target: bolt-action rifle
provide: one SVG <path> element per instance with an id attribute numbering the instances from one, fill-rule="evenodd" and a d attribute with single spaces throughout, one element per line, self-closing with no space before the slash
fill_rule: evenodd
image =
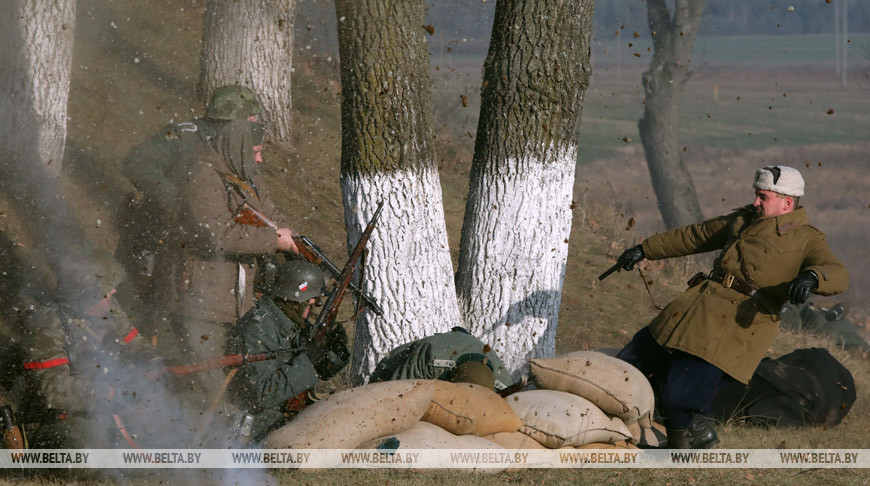
<path id="1" fill-rule="evenodd" d="M 24 449 L 24 442 L 21 430 L 15 420 L 11 407 L 9 405 L 0 406 L 0 437 L 2 437 L 2 447 L 6 449 Z"/>
<path id="2" fill-rule="evenodd" d="M 297 247 L 299 254 L 312 263 L 328 271 L 337 280 L 341 277 L 341 272 L 336 265 L 332 263 L 320 249 L 307 236 L 293 236 L 292 238 Z M 236 212 L 240 217 L 257 220 L 263 226 L 278 230 L 278 225 L 264 214 L 252 207 L 247 203 L 243 203 Z M 379 317 L 383 317 L 383 310 L 372 297 L 366 294 L 353 283 L 349 283 L 348 288 L 353 292 Z"/>
<path id="3" fill-rule="evenodd" d="M 384 204 L 382 200 L 378 205 L 351 254 L 345 266 L 337 278 L 338 283 L 329 296 L 320 314 L 314 324 L 314 334 L 312 338 L 313 344 L 323 346 L 325 337 L 330 328 L 334 325 L 339 306 L 349 285 L 351 279 L 368 241 L 376 225 L 382 211 Z"/>
<path id="4" fill-rule="evenodd" d="M 316 321 L 313 325 L 313 334 L 309 347 L 284 348 L 268 352 L 252 354 L 237 354 L 214 357 L 198 362 L 187 364 L 171 366 L 147 372 L 146 377 L 153 379 L 157 379 L 167 372 L 177 376 L 181 376 L 217 368 L 237 366 L 241 366 L 247 363 L 277 359 L 283 355 L 294 354 L 311 350 L 313 346 L 319 349 L 325 348 L 328 344 L 324 338 L 334 325 L 339 306 L 349 285 L 357 264 L 376 224 L 383 207 L 383 202 L 381 202 L 366 227 L 347 263 L 338 278 L 338 284 L 332 291 Z"/>
<path id="5" fill-rule="evenodd" d="M 296 244 L 300 254 L 312 263 L 326 270 L 338 281 L 341 276 L 341 270 L 329 260 L 316 244 L 314 244 L 307 236 L 293 236 L 293 239 Z M 348 289 L 355 293 L 365 304 L 365 306 L 373 311 L 378 317 L 383 317 L 383 310 L 374 299 L 361 290 L 354 283 L 348 283 Z"/>

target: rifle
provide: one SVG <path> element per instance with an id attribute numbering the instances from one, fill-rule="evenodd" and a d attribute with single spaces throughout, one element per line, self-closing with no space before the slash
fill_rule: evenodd
<path id="1" fill-rule="evenodd" d="M 520 391 L 531 381 L 535 380 L 538 377 L 535 375 L 531 375 L 527 376 L 523 376 L 521 380 L 509 386 L 502 390 L 497 392 L 500 397 L 505 398 L 511 395 Z"/>
<path id="2" fill-rule="evenodd" d="M 5 405 L 0 408 L 0 437 L 2 437 L 2 448 L 9 449 L 24 449 L 24 442 L 20 428 L 16 422 L 10 405 Z"/>
<path id="3" fill-rule="evenodd" d="M 325 269 L 338 281 L 341 276 L 341 270 L 328 259 L 319 248 L 307 236 L 293 236 L 300 254 L 312 263 Z M 383 310 L 374 299 L 365 293 L 354 284 L 349 282 L 348 289 L 355 293 L 365 304 L 369 308 L 379 317 L 383 317 Z"/>
<path id="4" fill-rule="evenodd" d="M 364 249 L 376 225 L 385 203 L 381 201 L 368 223 L 343 269 L 337 279 L 338 285 L 334 288 L 326 302 L 323 309 L 314 324 L 314 334 L 311 340 L 313 344 L 321 346 L 330 327 L 334 324 L 338 309 Z"/>
<path id="5" fill-rule="evenodd" d="M 304 348 L 281 348 L 270 352 L 251 354 L 237 354 L 214 357 L 198 362 L 180 365 L 170 366 L 146 372 L 147 379 L 155 380 L 161 377 L 164 373 L 169 372 L 177 376 L 182 376 L 199 372 L 211 369 L 234 366 L 241 366 L 247 363 L 278 359 L 281 356 L 287 354 L 297 354 L 305 349 Z"/>
<path id="6" fill-rule="evenodd" d="M 621 269 L 619 262 L 617 262 L 598 277 L 599 282 L 600 281 L 604 279 L 613 273 Z"/>

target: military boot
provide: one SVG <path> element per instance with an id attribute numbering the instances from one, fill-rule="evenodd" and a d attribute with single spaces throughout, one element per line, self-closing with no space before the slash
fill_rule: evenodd
<path id="1" fill-rule="evenodd" d="M 711 419 L 697 414 L 692 417 L 690 424 L 687 428 L 679 429 L 667 428 L 667 447 L 670 449 L 710 449 L 715 447 L 719 444 L 719 440 Z"/>

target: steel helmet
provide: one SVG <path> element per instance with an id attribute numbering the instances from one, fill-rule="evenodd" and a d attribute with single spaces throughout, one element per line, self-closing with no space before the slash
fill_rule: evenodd
<path id="1" fill-rule="evenodd" d="M 306 261 L 290 261 L 281 265 L 277 271 L 271 292 L 272 297 L 294 302 L 304 302 L 311 298 L 318 297 L 326 293 L 324 287 L 326 283 L 324 273 L 315 265 Z"/>
<path id="2" fill-rule="evenodd" d="M 245 119 L 249 116 L 263 113 L 261 106 L 257 101 L 253 91 L 246 87 L 238 85 L 226 85 L 216 88 L 207 106 L 205 116 L 209 118 L 223 120 L 234 120 Z"/>

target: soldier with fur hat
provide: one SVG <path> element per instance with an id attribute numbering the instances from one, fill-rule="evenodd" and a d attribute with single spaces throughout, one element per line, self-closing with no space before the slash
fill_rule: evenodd
<path id="1" fill-rule="evenodd" d="M 832 253 L 822 232 L 810 225 L 805 209 L 797 204 L 804 193 L 804 181 L 799 171 L 787 166 L 770 166 L 757 169 L 754 181 L 755 201 L 728 214 L 652 236 L 622 254 L 617 263 L 621 270 L 630 270 L 644 258 L 655 260 L 721 250 L 709 274 L 699 274 L 692 278 L 686 291 L 667 305 L 618 355 L 649 377 L 668 428 L 668 448 L 710 448 L 718 444 L 717 433 L 708 419 L 716 393 L 733 380 L 747 383 L 778 332 L 781 306 L 787 301 L 797 305 L 805 302 L 811 293 L 832 295 L 845 291 L 849 280 L 847 269 Z"/>

